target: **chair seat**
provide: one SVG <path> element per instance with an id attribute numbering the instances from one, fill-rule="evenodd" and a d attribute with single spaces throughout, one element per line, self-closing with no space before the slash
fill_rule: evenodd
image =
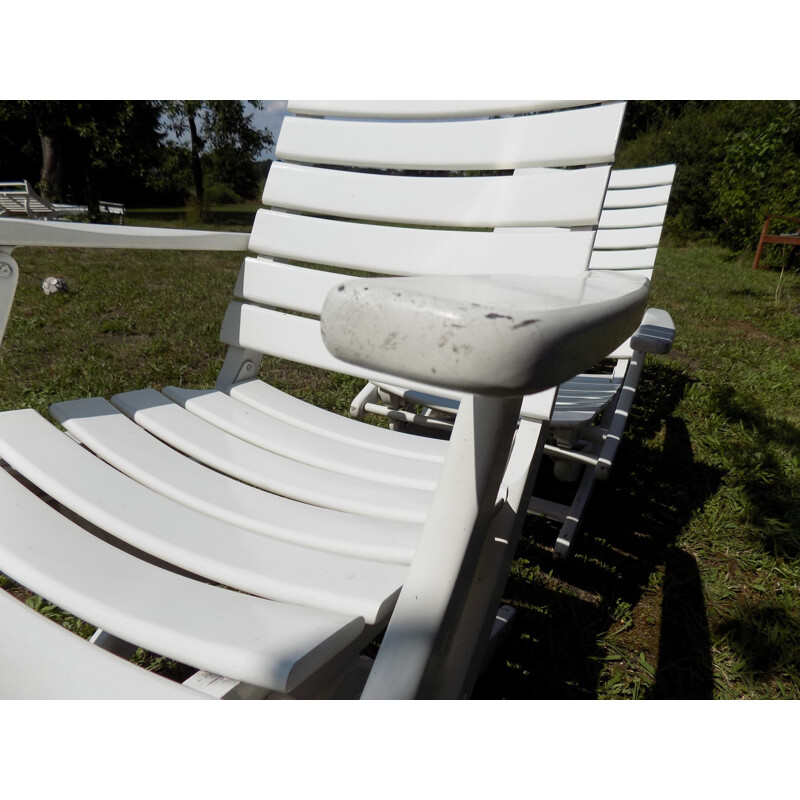
<path id="1" fill-rule="evenodd" d="M 0 633 L 3 643 L 0 653 L 0 672 L 6 679 L 0 683 L 0 700 L 22 699 L 59 700 L 92 699 L 111 700 L 171 700 L 212 699 L 206 695 L 138 667 L 74 635 L 56 623 L 46 619 L 6 592 L 0 590 Z"/>
<path id="2" fill-rule="evenodd" d="M 11 577 L 75 615 L 116 635 L 121 635 L 150 650 L 195 666 L 268 688 L 285 691 L 356 639 L 364 629 L 364 618 L 285 602 L 275 602 L 210 584 L 168 571 L 104 542 L 43 502 L 5 470 L 0 473 L 0 493 L 7 513 L 0 537 L 4 569 Z M 144 537 L 149 508 L 157 513 L 165 511 L 155 496 L 136 499 L 136 484 L 123 476 L 117 482 L 97 482 L 98 472 L 87 468 L 87 460 L 63 461 L 64 450 L 54 443 L 60 438 L 70 446 L 66 449 L 82 450 L 32 411 L 0 414 L 4 456 L 9 455 L 7 443 L 23 436 L 33 449 L 50 448 L 68 471 L 85 470 L 100 494 L 110 493 L 114 506 L 133 509 L 128 525 L 141 524 L 140 537 Z M 167 524 L 189 538 L 202 539 L 196 516 L 177 507 Z M 263 561 L 252 545 L 247 551 L 252 562 Z M 218 543 L 220 551 L 237 545 L 236 540 Z M 122 533 L 117 524 L 110 519 L 107 528 Z M 168 538 L 151 523 L 150 533 Z M 52 482 L 37 473 L 41 487 Z M 56 437 L 40 435 L 43 431 L 56 432 Z M 316 572 L 312 563 L 307 564 L 308 573 Z M 8 433 L 13 426 L 19 435 Z M 43 462 L 40 449 L 36 460 Z M 31 476 L 38 470 L 25 469 Z M 54 471 L 46 462 L 42 468 Z M 79 488 L 90 495 L 85 485 Z"/>
<path id="3" fill-rule="evenodd" d="M 398 487 L 345 475 L 294 461 L 256 446 L 201 419 L 152 389 L 145 389 L 113 396 L 111 402 L 139 425 L 171 446 L 214 469 L 257 487 L 303 502 L 348 512 L 418 523 L 424 520 L 431 498 L 431 492 Z"/>
<path id="4" fill-rule="evenodd" d="M 54 404 L 49 411 L 77 440 L 115 468 L 155 491 L 184 505 L 228 523 L 281 540 L 329 552 L 405 565 L 410 562 L 420 531 L 419 525 L 386 519 L 377 527 L 373 518 L 313 506 L 266 492 L 220 473 L 184 456 L 144 430 L 101 397 Z"/>
<path id="5" fill-rule="evenodd" d="M 296 427 L 285 420 L 264 413 L 220 391 L 197 392 L 170 386 L 163 390 L 164 395 L 187 410 L 216 427 L 268 451 L 295 461 L 360 479 L 426 491 L 433 491 L 442 465 L 410 458 L 403 455 L 386 455 L 373 450 L 365 452 L 359 444 L 318 436 L 315 432 Z"/>
<path id="6" fill-rule="evenodd" d="M 228 524 L 184 506 L 136 482 L 88 452 L 30 410 L 0 413 L 0 457 L 51 497 L 87 521 L 141 551 L 191 573 L 232 588 L 284 602 L 320 608 L 339 614 L 361 616 L 371 625 L 388 614 L 405 575 L 404 567 L 338 555 L 288 543 Z M 57 597 L 38 591 L 53 602 L 59 603 Z"/>
<path id="7" fill-rule="evenodd" d="M 431 439 L 424 439 L 410 434 L 398 435 L 398 432 L 374 426 L 367 426 L 357 420 L 337 415 L 332 415 L 326 411 L 285 393 L 260 380 L 253 380 L 233 385 L 225 390 L 232 397 L 257 409 L 262 412 L 290 422 L 296 427 L 311 431 L 318 435 L 358 445 L 367 450 L 437 463 L 443 462 L 447 443 Z"/>

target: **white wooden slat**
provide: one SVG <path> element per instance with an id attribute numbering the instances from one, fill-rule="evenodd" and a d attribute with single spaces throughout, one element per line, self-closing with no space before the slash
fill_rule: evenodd
<path id="1" fill-rule="evenodd" d="M 281 391 L 258 379 L 235 384 L 225 389 L 232 397 L 257 409 L 262 413 L 269 414 L 314 434 L 356 444 L 363 449 L 391 455 L 398 455 L 439 464 L 444 460 L 447 444 L 443 441 L 365 424 L 349 417 L 333 414 Z"/>
<path id="2" fill-rule="evenodd" d="M 402 564 L 410 562 L 419 533 L 419 526 L 385 519 L 378 524 L 372 518 L 320 508 L 266 492 L 228 477 L 184 456 L 145 431 L 101 397 L 54 404 L 49 411 L 74 437 L 104 460 L 139 482 L 176 501 L 228 523 L 296 544 L 357 557 Z"/>
<path id="3" fill-rule="evenodd" d="M 595 240 L 595 251 L 602 250 L 617 250 L 651 248 L 658 247 L 662 230 L 662 225 L 637 228 L 611 228 L 598 230 Z"/>
<path id="4" fill-rule="evenodd" d="M 604 208 L 608 209 L 615 208 L 630 208 L 660 205 L 667 206 L 671 190 L 671 184 L 662 186 L 624 189 L 609 189 L 604 200 Z"/>
<path id="5" fill-rule="evenodd" d="M 117 395 L 111 398 L 111 403 L 151 433 L 178 450 L 212 468 L 257 487 L 287 497 L 327 508 L 373 517 L 417 523 L 424 521 L 432 493 L 418 490 L 394 487 L 372 481 L 357 479 L 296 462 L 261 449 L 215 427 L 185 410 L 154 390 L 146 389 Z"/>
<path id="6" fill-rule="evenodd" d="M 625 103 L 612 103 L 592 108 L 583 108 L 538 115 L 482 120 L 434 122 L 384 122 L 350 121 L 288 116 L 284 119 L 275 153 L 279 159 L 308 163 L 419 170 L 487 170 L 535 166 L 562 166 L 609 163 L 613 160 Z"/>
<path id="7" fill-rule="evenodd" d="M 251 406 L 241 403 L 221 391 L 190 392 L 176 386 L 167 386 L 162 391 L 166 397 L 212 425 L 260 448 L 295 461 L 359 479 L 425 491 L 433 491 L 436 487 L 441 465 L 398 456 L 388 457 L 373 451 L 365 451 L 355 444 L 317 436 L 313 433 L 296 427 L 272 416 L 261 413 Z"/>
<path id="8" fill-rule="evenodd" d="M 676 168 L 674 164 L 653 167 L 622 169 L 613 169 L 609 184 L 609 189 L 621 189 L 636 188 L 648 186 L 671 185 L 674 179 Z"/>
<path id="9" fill-rule="evenodd" d="M 656 246 L 650 248 L 625 250 L 596 250 L 591 254 L 590 269 L 645 269 L 654 267 L 657 251 Z"/>
<path id="10" fill-rule="evenodd" d="M 604 211 L 600 216 L 600 229 L 617 228 L 637 228 L 656 227 L 664 224 L 664 218 L 667 212 L 667 206 L 647 206 L 643 208 L 612 208 Z"/>
<path id="11" fill-rule="evenodd" d="M 527 274 L 534 270 L 583 271 L 587 266 L 594 237 L 593 231 L 572 231 L 556 228 L 501 228 L 494 232 L 434 230 L 349 222 L 263 210 L 258 211 L 249 247 L 257 253 L 274 257 L 316 263 L 340 268 L 394 275 L 457 274 L 484 274 L 495 272 L 510 274 Z"/>
<path id="12" fill-rule="evenodd" d="M 564 226 L 564 227 L 597 224 L 610 168 L 605 166 L 574 170 L 551 169 L 541 173 L 468 177 L 429 177 L 364 173 L 275 162 L 272 167 L 263 195 L 263 203 L 275 207 L 355 219 L 435 226 L 489 227 L 539 225 Z"/>
<path id="13" fill-rule="evenodd" d="M 348 100 L 293 100 L 288 103 L 287 112 L 295 114 L 357 118 L 433 119 L 438 118 L 461 118 L 516 114 L 532 112 L 543 112 L 555 109 L 574 107 L 592 104 L 597 101 L 559 100 L 542 101 L 530 100 L 372 100 L 365 101 Z"/>
<path id="14" fill-rule="evenodd" d="M 4 591 L 0 593 L 0 700 L 62 700 L 85 699 L 120 700 L 211 700 L 208 696 L 134 665 L 88 642 L 28 607 Z"/>
<path id="15" fill-rule="evenodd" d="M 387 374 L 381 374 L 344 362 L 332 356 L 322 342 L 319 321 L 249 305 L 232 302 L 228 307 L 222 326 L 220 338 L 223 343 L 237 346 L 296 362 L 373 381 L 381 384 L 402 385 L 424 392 L 432 392 L 448 397 L 458 397 L 457 393 L 447 389 L 434 389 L 429 386 Z"/>
<path id="16" fill-rule="evenodd" d="M 314 607 L 345 615 L 361 616 L 370 624 L 388 615 L 405 574 L 400 566 L 361 560 L 297 546 L 226 524 L 178 504 L 136 482 L 101 461 L 29 410 L 0 414 L 0 455 L 27 479 L 75 513 L 119 539 L 166 562 L 229 587 L 286 603 Z"/>
<path id="17" fill-rule="evenodd" d="M 0 549 L 4 571 L 17 581 L 71 613 L 123 639 L 186 663 L 260 686 L 281 689 L 316 668 L 357 638 L 364 628 L 363 619 L 273 602 L 187 578 L 144 562 L 94 537 L 40 500 L 4 470 L 0 473 L 6 523 L 0 533 Z"/>

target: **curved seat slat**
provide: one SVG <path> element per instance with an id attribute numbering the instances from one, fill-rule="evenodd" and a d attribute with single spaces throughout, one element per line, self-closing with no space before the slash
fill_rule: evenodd
<path id="1" fill-rule="evenodd" d="M 417 523 L 424 521 L 432 496 L 432 492 L 396 487 L 346 476 L 295 462 L 261 449 L 219 429 L 182 408 L 154 390 L 147 389 L 116 395 L 111 398 L 111 403 L 148 431 L 179 451 L 219 471 L 257 487 L 286 497 L 332 509 L 374 517 Z"/>
<path id="2" fill-rule="evenodd" d="M 113 700 L 209 700 L 208 696 L 136 666 L 84 640 L 20 602 L 4 591 L 0 591 L 0 630 L 3 646 L 0 650 L 0 700 L 81 700 L 90 699 Z"/>
<path id="3" fill-rule="evenodd" d="M 420 526 L 386 519 L 377 526 L 372 518 L 318 507 L 266 492 L 228 477 L 184 456 L 144 430 L 102 398 L 85 399 L 51 405 L 50 412 L 74 437 L 105 461 L 144 485 L 182 504 L 233 525 L 296 544 L 355 557 L 401 564 L 410 563 Z"/>
<path id="4" fill-rule="evenodd" d="M 73 614 L 112 633 L 116 631 L 141 646 L 199 668 L 203 668 L 262 686 L 282 690 L 355 640 L 365 627 L 361 618 L 275 602 L 193 580 L 149 564 L 98 539 L 44 503 L 9 474 L 0 469 L 1 496 L 6 503 L 6 518 L 0 536 L 4 568 L 12 577 Z M 15 422 L 25 427 L 28 421 L 16 418 Z"/>
<path id="5" fill-rule="evenodd" d="M 257 409 L 262 413 L 270 414 L 305 430 L 311 431 L 320 436 L 357 444 L 364 449 L 386 454 L 395 454 L 439 464 L 443 461 L 447 446 L 445 441 L 406 434 L 361 423 L 348 417 L 333 415 L 319 408 L 279 390 L 267 383 L 258 379 L 235 384 L 226 390 L 232 397 Z"/>
<path id="6" fill-rule="evenodd" d="M 223 585 L 271 599 L 361 617 L 371 625 L 389 613 L 406 571 L 403 567 L 347 557 L 293 545 L 218 521 L 177 503 L 137 483 L 89 453 L 34 412 L 27 410 L 0 415 L 0 456 L 27 479 L 76 514 L 128 544 L 166 562 Z"/>
<path id="7" fill-rule="evenodd" d="M 269 452 L 289 458 L 294 461 L 360 479 L 426 491 L 435 489 L 441 466 L 396 455 L 391 459 L 373 451 L 367 453 L 355 443 L 348 443 L 329 438 L 321 439 L 314 434 L 291 425 L 270 415 L 266 415 L 220 391 L 193 392 L 172 386 L 163 388 L 163 394 L 171 400 L 212 425 Z"/>

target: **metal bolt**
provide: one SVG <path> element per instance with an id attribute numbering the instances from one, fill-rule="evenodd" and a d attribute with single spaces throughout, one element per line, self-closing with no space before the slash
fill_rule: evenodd
<path id="1" fill-rule="evenodd" d="M 12 269 L 10 265 L 6 264 L 2 264 L 0 267 L 0 277 L 5 278 L 11 277 L 12 273 Z"/>

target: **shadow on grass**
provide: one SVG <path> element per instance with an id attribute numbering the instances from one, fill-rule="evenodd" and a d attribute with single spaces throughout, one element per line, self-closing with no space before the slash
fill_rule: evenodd
<path id="1" fill-rule="evenodd" d="M 654 678 L 647 693 L 651 697 L 712 697 L 710 638 L 701 581 L 695 559 L 675 546 L 676 538 L 692 516 L 717 491 L 723 475 L 719 470 L 695 461 L 686 424 L 674 414 L 691 380 L 684 370 L 664 360 L 649 364 L 640 386 L 625 444 L 620 449 L 610 481 L 596 487 L 576 554 L 567 565 L 556 570 L 551 558 L 556 526 L 530 517 L 506 591 L 506 600 L 520 611 L 508 643 L 476 688 L 475 697 L 500 697 L 522 699 L 596 699 L 602 671 L 609 667 L 609 644 L 619 643 L 623 670 L 628 653 L 641 653 Z M 660 593 L 647 590 L 654 582 L 664 584 Z M 557 490 L 544 475 L 544 491 Z M 657 436 L 661 445 L 650 443 Z"/>
<path id="2" fill-rule="evenodd" d="M 750 442 L 746 448 L 736 441 L 723 448 L 723 453 L 736 483 L 743 493 L 743 506 L 749 529 L 776 557 L 796 560 L 800 555 L 800 499 L 797 482 L 793 473 L 797 467 L 792 462 L 792 454 L 800 453 L 800 430 L 776 412 L 771 413 L 752 399 L 741 396 L 734 387 L 717 387 L 712 394 L 712 402 L 730 425 L 745 429 Z"/>
<path id="3" fill-rule="evenodd" d="M 790 609 L 782 607 L 780 603 L 770 602 L 759 604 L 748 602 L 737 607 L 729 619 L 719 627 L 719 632 L 735 654 L 741 659 L 741 667 L 755 679 L 761 682 L 775 682 L 788 679 L 796 681 L 800 673 L 800 623 Z"/>

